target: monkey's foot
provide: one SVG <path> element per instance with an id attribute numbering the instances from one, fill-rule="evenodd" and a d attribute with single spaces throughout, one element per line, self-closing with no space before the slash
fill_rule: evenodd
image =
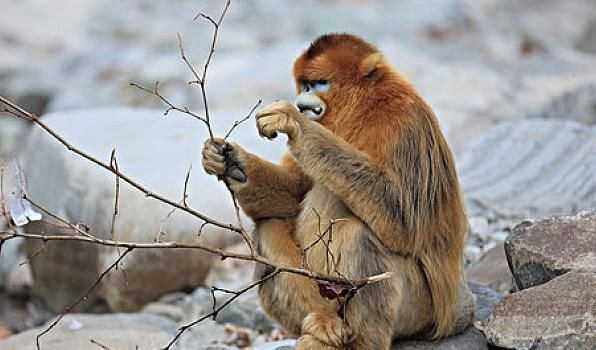
<path id="1" fill-rule="evenodd" d="M 316 338 L 310 335 L 306 334 L 298 339 L 295 345 L 295 350 L 337 350 L 341 348 L 339 348 L 325 344 L 320 341 Z"/>
<path id="2" fill-rule="evenodd" d="M 340 349 L 350 342 L 352 333 L 348 326 L 341 318 L 336 315 L 332 315 L 316 312 L 310 312 L 304 319 L 302 323 L 302 334 L 306 335 L 310 335 L 323 343 Z"/>

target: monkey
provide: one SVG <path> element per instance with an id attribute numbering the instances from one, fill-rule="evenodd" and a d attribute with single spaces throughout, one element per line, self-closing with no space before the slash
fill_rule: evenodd
<path id="1" fill-rule="evenodd" d="M 391 65 L 377 48 L 363 39 L 348 33 L 332 33 L 317 38 L 295 61 L 293 71 L 298 96 L 294 104 L 287 101 L 275 101 L 255 114 L 259 136 L 269 139 L 286 134 L 288 151 L 277 165 L 250 153 L 234 142 L 215 139 L 205 141 L 202 162 L 206 172 L 226 179 L 240 206 L 255 223 L 254 236 L 258 253 L 283 266 L 303 267 L 306 259 L 309 269 L 324 273 L 329 271 L 328 253 L 335 255 L 333 270 L 350 279 L 359 279 L 389 271 L 393 273 L 390 278 L 361 288 L 340 311 L 339 300 L 324 298 L 318 290 L 317 282 L 307 277 L 286 273 L 276 275 L 259 286 L 258 292 L 262 308 L 289 332 L 297 336 L 296 349 L 389 349 L 395 339 L 436 339 L 463 332 L 473 320 L 475 300 L 463 277 L 463 252 L 468 226 L 463 199 L 452 154 L 431 108 L 406 78 Z M 322 223 L 333 223 L 333 237 L 326 244 L 313 244 L 323 233 Z M 264 278 L 274 271 L 257 263 L 254 279 Z"/>

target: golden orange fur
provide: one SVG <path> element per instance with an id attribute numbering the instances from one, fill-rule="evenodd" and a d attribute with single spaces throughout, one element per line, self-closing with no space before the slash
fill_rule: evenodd
<path id="1" fill-rule="evenodd" d="M 376 48 L 358 37 L 346 34 L 332 34 L 319 37 L 295 62 L 294 75 L 297 85 L 302 81 L 329 81 L 330 90 L 317 94 L 327 107 L 320 121 L 307 120 L 290 102 L 274 102 L 256 115 L 260 134 L 271 138 L 278 132 L 287 134 L 289 151 L 280 165 L 269 163 L 233 144 L 222 145 L 219 141 L 205 143 L 204 166 L 209 173 L 227 177 L 243 210 L 256 222 L 255 236 L 260 254 L 285 265 L 300 266 L 305 258 L 313 271 L 326 272 L 329 268 L 327 249 L 323 244 L 317 244 L 304 256 L 304 248 L 310 246 L 331 220 L 343 219 L 333 225 L 333 239 L 328 246 L 338 261 L 334 267 L 345 276 L 356 279 L 388 271 L 394 271 L 393 278 L 362 288 L 348 305 L 345 314 L 340 313 L 338 301 L 321 298 L 314 280 L 284 273 L 264 283 L 258 290 L 263 308 L 289 331 L 299 336 L 297 349 L 389 349 L 392 339 L 418 337 L 439 338 L 462 331 L 472 321 L 474 301 L 462 276 L 462 260 L 467 221 L 453 158 L 432 111 L 415 89 L 390 65 Z M 254 271 L 258 278 L 270 272 L 261 265 Z"/>

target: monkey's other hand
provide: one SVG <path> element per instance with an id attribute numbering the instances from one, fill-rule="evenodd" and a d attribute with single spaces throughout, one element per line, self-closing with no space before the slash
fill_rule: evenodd
<path id="1" fill-rule="evenodd" d="M 260 136 L 270 139 L 277 137 L 278 132 L 286 134 L 291 142 L 300 135 L 300 122 L 307 119 L 303 116 L 300 113 L 293 104 L 284 100 L 280 101 L 276 101 L 270 104 L 256 114 L 257 126 Z"/>
<path id="2" fill-rule="evenodd" d="M 203 167 L 208 174 L 215 175 L 219 178 L 231 179 L 243 183 L 247 181 L 247 177 L 242 163 L 240 159 L 241 148 L 234 144 L 225 142 L 221 139 L 215 138 L 213 139 L 207 139 L 204 143 L 202 154 L 202 161 Z"/>

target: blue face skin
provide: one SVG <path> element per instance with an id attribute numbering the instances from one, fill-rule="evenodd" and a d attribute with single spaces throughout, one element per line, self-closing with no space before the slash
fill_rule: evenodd
<path id="1" fill-rule="evenodd" d="M 308 92 L 312 91 L 316 93 L 325 93 L 329 90 L 330 86 L 329 82 L 326 80 L 314 80 L 312 81 L 300 81 L 300 92 Z"/>
<path id="2" fill-rule="evenodd" d="M 325 111 L 326 107 L 324 101 L 316 94 L 328 92 L 330 86 L 329 82 L 325 80 L 313 80 L 309 81 L 303 80 L 299 82 L 300 92 L 296 100 L 296 106 L 302 114 L 312 120 L 317 121 L 321 119 Z"/>

